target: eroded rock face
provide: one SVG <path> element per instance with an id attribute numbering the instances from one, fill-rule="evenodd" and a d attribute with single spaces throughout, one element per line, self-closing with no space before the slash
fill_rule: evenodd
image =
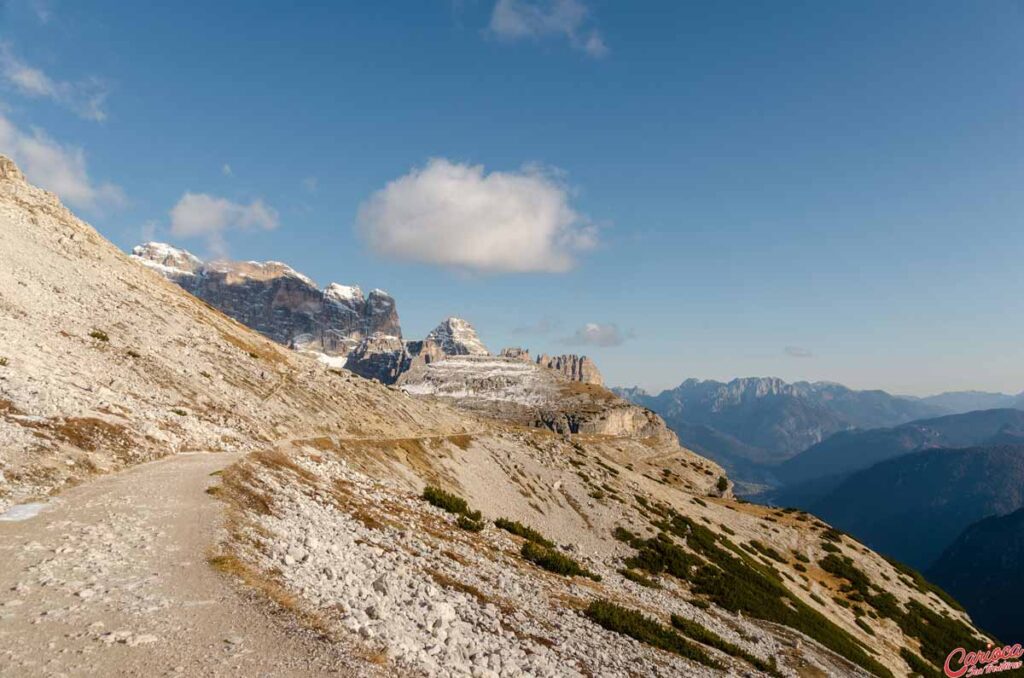
<path id="1" fill-rule="evenodd" d="M 160 273 L 186 290 L 224 313 L 275 341 L 298 349 L 318 351 L 330 355 L 348 355 L 364 340 L 378 334 L 401 341 L 401 330 L 394 299 L 384 291 L 375 289 L 365 296 L 359 287 L 332 283 L 322 290 L 309 278 L 280 262 L 203 261 L 185 250 L 162 243 L 150 242 L 133 249 L 133 258 Z M 387 338 L 372 343 L 388 343 Z"/>
<path id="2" fill-rule="evenodd" d="M 408 369 L 410 358 L 400 337 L 376 333 L 362 340 L 359 344 L 348 356 L 345 368 L 363 377 L 376 380 L 386 384 L 393 384 L 402 373 Z"/>
<path id="3" fill-rule="evenodd" d="M 489 351 L 480 339 L 472 325 L 466 320 L 455 317 L 449 317 L 427 335 L 426 340 L 435 342 L 447 356 L 462 355 L 476 355 L 485 356 L 489 355 Z"/>
<path id="4" fill-rule="evenodd" d="M 599 385 L 603 385 L 603 379 L 595 363 L 589 357 L 570 354 L 551 356 L 544 354 L 537 357 L 537 363 L 542 366 L 560 372 L 571 381 Z"/>
<path id="5" fill-rule="evenodd" d="M 457 355 L 427 363 L 402 375 L 399 381 L 400 388 L 413 395 L 437 397 L 451 402 L 457 406 L 496 418 L 565 434 L 587 434 L 625 436 L 642 438 L 669 435 L 661 419 L 648 410 L 621 399 L 600 386 L 572 381 L 559 371 L 548 369 L 534 362 L 506 356 L 477 356 Z"/>
<path id="6" fill-rule="evenodd" d="M 510 358 L 520 360 L 526 362 L 532 362 L 532 359 L 530 355 L 529 350 L 518 347 L 508 347 L 502 349 L 499 355 L 504 358 Z"/>

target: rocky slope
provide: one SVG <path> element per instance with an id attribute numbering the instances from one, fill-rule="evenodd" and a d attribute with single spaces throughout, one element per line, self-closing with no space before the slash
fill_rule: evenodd
<path id="1" fill-rule="evenodd" d="M 0 460 L 2 501 L 26 499 L 143 460 L 180 451 L 228 450 L 252 453 L 220 475 L 223 484 L 210 493 L 226 501 L 228 533 L 210 564 L 274 601 L 281 613 L 353 649 L 368 675 L 580 675 L 623 674 L 906 675 L 918 663 L 936 664 L 948 650 L 933 638 L 974 645 L 981 642 L 968 619 L 929 585 L 810 516 L 736 502 L 718 466 L 680 448 L 667 436 L 561 434 L 451 407 L 434 396 L 416 396 L 331 370 L 307 356 L 283 348 L 205 304 L 118 250 L 42 191 L 28 185 L 5 158 L 0 163 Z M 112 632 L 110 644 L 97 640 L 79 660 L 95 667 L 130 650 Z M 145 599 L 117 613 L 137 626 L 156 610 L 197 601 Z M 2 615 L 9 615 L 22 591 L 0 591 Z M 12 656 L 21 639 L 0 634 L 0 656 Z M 195 665 L 195 653 L 177 663 L 170 646 L 165 666 Z M 461 496 L 470 506 L 437 492 L 423 492 L 428 483 Z M 535 366 L 573 389 L 594 389 Z M 430 362 L 487 361 L 488 356 L 461 356 Z M 144 594 L 153 583 L 143 576 L 131 589 Z M 107 528 L 86 523 L 70 534 L 89 533 Z M 252 651 L 272 657 L 275 649 L 251 645 Z M 191 613 L 206 621 L 201 603 Z M 225 651 L 211 638 L 210 653 Z"/>
<path id="2" fill-rule="evenodd" d="M 159 272 L 197 297 L 276 342 L 295 348 L 342 356 L 347 355 L 364 339 L 381 335 L 401 338 L 401 331 L 394 299 L 384 291 L 376 289 L 365 296 L 359 287 L 332 283 L 322 290 L 310 279 L 281 262 L 227 261 L 203 262 L 189 252 L 161 243 L 150 243 L 134 247 L 132 257 Z"/>
<path id="3" fill-rule="evenodd" d="M 475 425 L 451 409 L 396 394 L 380 385 L 345 374 L 332 374 L 316 361 L 274 343 L 215 310 L 114 247 L 64 208 L 54 196 L 28 184 L 14 165 L 5 159 L 0 164 L 0 497 L 0 506 L 49 492 L 92 475 L 172 453 L 191 450 L 257 449 L 270 440 L 328 432 L 351 435 L 412 435 L 423 430 L 471 430 Z M 403 414 L 392 423 L 393 407 Z"/>
<path id="4" fill-rule="evenodd" d="M 979 625 L 1004 640 L 1015 642 L 1024 636 L 1024 621 L 1021 617 L 1016 593 L 1024 589 L 1024 507 L 1008 515 L 988 517 L 969 526 L 945 550 L 928 572 L 933 579 L 961 601 Z"/>

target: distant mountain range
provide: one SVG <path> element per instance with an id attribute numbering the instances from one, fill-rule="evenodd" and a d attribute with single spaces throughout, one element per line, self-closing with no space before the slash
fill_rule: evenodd
<path id="1" fill-rule="evenodd" d="M 922 570 L 932 565 L 947 546 L 969 525 L 987 516 L 1008 514 L 1024 506 L 1024 445 L 999 445 L 956 449 L 933 449 L 916 452 L 885 461 L 853 474 L 825 497 L 805 507 L 837 527 L 848 532 L 874 549 L 893 556 Z"/>
<path id="2" fill-rule="evenodd" d="M 737 378 L 727 383 L 710 380 L 687 379 L 675 388 L 651 395 L 636 387 L 612 389 L 620 396 L 651 409 L 663 417 L 683 444 L 721 463 L 739 484 L 739 492 L 778 485 L 777 469 L 789 459 L 839 433 L 853 430 L 895 427 L 916 420 L 980 409 L 994 402 L 1003 407 L 1024 406 L 1024 397 L 980 392 L 947 393 L 924 398 L 898 396 L 879 390 L 858 391 L 831 382 L 805 382 L 787 383 L 779 378 Z"/>
<path id="3" fill-rule="evenodd" d="M 1024 410 L 1012 409 L 991 409 L 914 421 L 896 427 L 839 432 L 782 463 L 776 470 L 777 477 L 787 486 L 821 479 L 828 476 L 842 476 L 888 459 L 922 449 L 942 447 L 955 448 L 984 445 L 1024 443 Z"/>
<path id="4" fill-rule="evenodd" d="M 928 572 L 930 578 L 957 598 L 969 611 L 974 621 L 983 628 L 1010 642 L 1024 638 L 1024 617 L 1021 616 L 1017 597 L 1024 588 L 1024 507 L 1008 515 L 988 517 L 967 527 L 943 553 Z"/>

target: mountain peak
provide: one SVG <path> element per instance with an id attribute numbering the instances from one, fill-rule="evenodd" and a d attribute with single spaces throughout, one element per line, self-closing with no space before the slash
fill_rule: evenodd
<path id="1" fill-rule="evenodd" d="M 426 338 L 437 343 L 446 355 L 490 355 L 489 351 L 479 338 L 475 329 L 468 321 L 454 316 L 446 319 L 430 332 Z"/>
<path id="2" fill-rule="evenodd" d="M 0 155 L 0 180 L 13 182 L 26 183 L 26 178 L 15 162 L 10 158 L 4 155 Z"/>

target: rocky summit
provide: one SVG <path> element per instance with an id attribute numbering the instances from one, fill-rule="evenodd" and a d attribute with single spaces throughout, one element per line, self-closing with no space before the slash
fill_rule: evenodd
<path id="1" fill-rule="evenodd" d="M 489 355 L 489 351 L 480 339 L 474 328 L 468 321 L 455 317 L 449 317 L 432 330 L 426 337 L 426 341 L 435 343 L 445 355 L 477 355 L 484 356 Z"/>
<path id="2" fill-rule="evenodd" d="M 231 261 L 219 260 L 206 263 L 189 252 L 166 244 L 150 242 L 133 248 L 132 256 L 135 260 L 157 271 L 195 296 L 276 342 L 299 349 L 315 351 L 334 356 L 346 356 L 365 338 L 381 335 L 402 338 L 394 299 L 383 290 L 375 289 L 365 296 L 360 287 L 332 283 L 322 290 L 310 279 L 282 262 Z"/>

